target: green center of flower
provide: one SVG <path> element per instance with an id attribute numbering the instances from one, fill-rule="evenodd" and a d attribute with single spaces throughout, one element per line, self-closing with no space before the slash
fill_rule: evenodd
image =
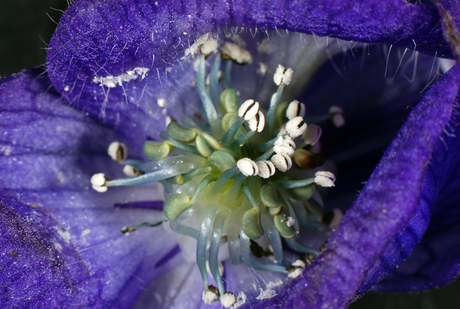
<path id="1" fill-rule="evenodd" d="M 110 145 L 108 154 L 125 166 L 124 171 L 130 178 L 111 180 L 100 174 L 94 175 L 91 180 L 94 189 L 103 193 L 111 186 L 137 185 L 160 181 L 164 187 L 166 199 L 164 206 L 165 219 L 155 223 L 144 223 L 137 226 L 123 228 L 122 233 L 129 233 L 142 226 L 156 226 L 169 220 L 172 231 L 189 236 L 197 242 L 196 259 L 204 285 L 203 301 L 213 303 L 219 300 L 226 307 L 232 306 L 237 300 L 233 293 L 225 290 L 222 278 L 222 265 L 219 261 L 219 252 L 222 246 L 228 245 L 229 259 L 234 263 L 244 263 L 254 269 L 288 273 L 290 277 L 296 277 L 318 254 L 317 248 L 311 248 L 302 244 L 300 240 L 304 230 L 314 228 L 321 224 L 313 210 L 322 203 L 316 187 L 334 187 L 335 175 L 326 171 L 310 171 L 324 164 L 324 157 L 311 151 L 321 136 L 321 127 L 304 122 L 305 106 L 297 101 L 281 102 L 283 90 L 291 82 L 293 70 L 279 66 L 274 76 L 274 81 L 278 88 L 271 98 L 268 110 L 264 112 L 259 102 L 249 99 L 240 104 L 237 91 L 231 87 L 230 76 L 232 62 L 228 61 L 222 79 L 218 78 L 222 58 L 217 53 L 209 75 L 209 88 L 205 81 L 205 57 L 201 56 L 197 74 L 196 86 L 201 100 L 203 112 L 199 119 L 183 115 L 180 124 L 173 120 L 161 135 L 163 141 L 146 141 L 143 148 L 144 155 L 152 161 L 146 162 L 126 159 L 126 147 L 122 144 L 115 142 Z M 288 261 L 283 254 L 282 238 L 291 249 L 305 255 L 296 261 Z M 329 115 L 315 119 L 341 121 L 341 109 L 332 107 Z M 208 270 L 213 277 L 217 287 L 208 284 Z M 223 58 L 231 58 L 234 50 L 223 54 Z M 195 225 L 187 223 L 190 217 L 195 217 Z M 271 246 L 262 248 L 262 239 Z"/>

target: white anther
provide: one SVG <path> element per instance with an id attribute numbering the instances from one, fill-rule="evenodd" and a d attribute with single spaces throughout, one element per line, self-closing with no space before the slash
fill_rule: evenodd
<path id="1" fill-rule="evenodd" d="M 280 128 L 278 133 L 277 136 L 282 136 L 286 134 L 287 134 L 286 127 L 286 126 L 284 123 Z"/>
<path id="2" fill-rule="evenodd" d="M 240 64 L 247 64 L 252 62 L 252 57 L 251 53 L 247 50 L 233 43 L 227 42 L 222 46 L 221 50 L 222 54 L 223 54 L 234 61 Z"/>
<path id="3" fill-rule="evenodd" d="M 326 171 L 318 171 L 320 172 L 316 172 L 315 175 L 314 182 L 319 185 L 323 187 L 333 187 L 336 185 L 334 184 L 336 179 L 334 174 L 330 172 Z"/>
<path id="4" fill-rule="evenodd" d="M 218 262 L 218 267 L 220 276 L 223 276 L 224 272 L 224 267 L 222 263 L 220 262 Z M 212 274 L 211 270 L 209 266 L 209 262 L 207 260 L 206 263 L 206 268 L 208 273 L 211 274 Z"/>
<path id="5" fill-rule="evenodd" d="M 279 64 L 275 72 L 274 77 L 274 81 L 277 86 L 278 86 L 282 83 L 285 85 L 289 85 L 292 79 L 293 71 L 290 67 L 286 71 L 285 67 Z"/>
<path id="6" fill-rule="evenodd" d="M 304 121 L 302 117 L 295 117 L 287 122 L 286 125 L 286 130 L 290 136 L 290 137 L 295 138 L 302 135 L 306 130 L 307 129 L 307 125 Z"/>
<path id="7" fill-rule="evenodd" d="M 265 160 L 261 161 L 256 162 L 259 171 L 257 175 L 263 178 L 266 179 L 274 175 L 276 169 L 274 165 L 271 161 Z"/>
<path id="8" fill-rule="evenodd" d="M 305 132 L 302 137 L 305 143 L 312 146 L 316 144 L 319 140 L 322 134 L 322 130 L 320 126 L 314 124 L 310 124 Z"/>
<path id="9" fill-rule="evenodd" d="M 275 153 L 280 154 L 284 154 L 289 156 L 293 156 L 296 146 L 295 142 L 293 141 L 291 137 L 287 136 L 281 137 L 283 136 L 279 136 L 277 140 L 275 141 L 273 150 L 274 148 Z"/>
<path id="10" fill-rule="evenodd" d="M 294 225 L 295 224 L 295 220 L 294 218 L 289 216 L 287 219 L 286 224 L 289 228 L 290 227 Z"/>
<path id="11" fill-rule="evenodd" d="M 91 178 L 91 183 L 94 190 L 98 192 L 102 193 L 107 191 L 107 187 L 105 185 L 108 179 L 104 176 L 106 175 L 102 173 L 97 173 L 99 174 L 94 174 Z"/>
<path id="12" fill-rule="evenodd" d="M 249 99 L 244 102 L 240 107 L 238 111 L 238 116 L 240 117 L 244 117 L 245 120 L 248 121 L 252 118 L 258 114 L 260 105 L 259 104 L 259 103 L 251 99 Z"/>
<path id="13" fill-rule="evenodd" d="M 204 291 L 202 295 L 202 300 L 203 300 L 205 304 L 212 305 L 210 304 L 215 304 L 218 302 L 219 298 L 218 294 L 215 293 L 215 292 L 208 290 L 206 291 Z"/>
<path id="14" fill-rule="evenodd" d="M 333 218 L 329 225 L 329 228 L 334 229 L 336 229 L 340 224 L 343 218 L 343 213 L 340 209 L 336 208 L 334 209 L 333 210 Z"/>
<path id="15" fill-rule="evenodd" d="M 129 165 L 125 165 L 123 169 L 123 173 L 127 176 L 129 177 L 133 177 L 138 176 L 143 174 L 144 173 L 140 171 Z"/>
<path id="16" fill-rule="evenodd" d="M 333 123 L 335 127 L 339 128 L 345 125 L 345 119 L 343 116 L 343 109 L 337 106 L 331 106 L 329 110 L 329 114 Z"/>
<path id="17" fill-rule="evenodd" d="M 291 278 L 297 278 L 303 271 L 306 267 L 306 263 L 304 261 L 300 260 L 296 260 L 291 266 L 295 267 L 295 269 L 288 274 L 288 277 Z"/>
<path id="18" fill-rule="evenodd" d="M 238 168 L 242 174 L 246 176 L 250 176 L 257 175 L 259 170 L 257 164 L 252 160 L 248 158 L 243 158 L 239 160 L 238 159 L 237 166 Z"/>
<path id="19" fill-rule="evenodd" d="M 230 292 L 226 292 L 221 298 L 221 301 L 220 299 L 222 306 L 224 306 L 225 308 L 229 308 L 234 304 L 235 304 L 237 300 L 235 295 L 234 294 Z"/>
<path id="20" fill-rule="evenodd" d="M 289 104 L 287 109 L 286 112 L 286 117 L 290 120 L 296 117 L 304 117 L 306 113 L 306 109 L 304 104 L 296 100 L 294 100 Z"/>
<path id="21" fill-rule="evenodd" d="M 127 155 L 127 149 L 125 145 L 126 144 L 120 143 L 115 141 L 110 144 L 108 148 L 108 153 L 111 158 L 116 161 L 121 161 L 126 159 Z"/>
<path id="22" fill-rule="evenodd" d="M 248 123 L 250 130 L 255 132 L 255 131 L 259 132 L 259 133 L 263 131 L 265 124 L 265 119 L 264 114 L 260 111 L 259 110 L 258 114 L 249 120 Z"/>
<path id="23" fill-rule="evenodd" d="M 288 170 L 292 167 L 292 160 L 289 156 L 281 154 L 276 154 L 271 157 L 272 164 L 273 163 L 274 164 L 276 168 L 282 172 L 286 172 Z"/>
<path id="24" fill-rule="evenodd" d="M 209 55 L 210 54 L 215 50 L 217 49 L 218 45 L 217 41 L 215 39 L 209 38 L 205 43 L 201 45 L 200 50 L 201 54 L 205 55 Z"/>

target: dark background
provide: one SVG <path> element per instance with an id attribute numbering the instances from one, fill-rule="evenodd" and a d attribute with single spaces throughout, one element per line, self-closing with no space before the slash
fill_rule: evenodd
<path id="1" fill-rule="evenodd" d="M 69 0 L 0 0 L 0 77 L 4 77 L 28 67 L 36 66 L 44 64 L 46 60 L 46 48 L 62 12 L 67 8 Z M 460 308 L 460 281 L 459 281 L 441 289 L 419 294 L 385 294 L 369 293 L 363 298 L 352 304 L 351 309 L 362 309 L 366 308 L 377 309 L 439 309 Z"/>

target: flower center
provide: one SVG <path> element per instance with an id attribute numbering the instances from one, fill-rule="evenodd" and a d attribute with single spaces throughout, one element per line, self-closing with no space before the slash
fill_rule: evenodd
<path id="1" fill-rule="evenodd" d="M 231 87 L 232 61 L 242 63 L 252 60 L 250 54 L 233 44 L 227 44 L 215 55 L 209 78 L 209 88 L 206 84 L 205 56 L 201 55 L 197 74 L 196 87 L 201 100 L 203 113 L 198 119 L 183 115 L 180 124 L 173 120 L 161 135 L 163 141 L 146 141 L 143 148 L 144 155 L 151 160 L 147 162 L 127 159 L 126 146 L 117 142 L 110 144 L 108 152 L 112 158 L 124 165 L 124 171 L 130 178 L 110 180 L 103 174 L 95 174 L 91 180 L 94 189 L 99 192 L 106 192 L 108 187 L 136 185 L 160 181 L 164 186 L 166 200 L 163 208 L 165 219 L 154 223 L 146 223 L 121 229 L 123 233 L 129 233 L 142 226 L 156 226 L 169 221 L 172 231 L 189 236 L 197 242 L 196 259 L 204 285 L 203 299 L 207 304 L 219 301 L 227 308 L 235 304 L 237 299 L 233 293 L 225 290 L 222 278 L 223 267 L 219 260 L 219 250 L 226 244 L 228 248 L 229 258 L 233 263 L 244 263 L 256 270 L 265 270 L 286 273 L 293 279 L 318 255 L 318 249 L 304 245 L 301 240 L 305 231 L 332 222 L 336 226 L 339 213 L 329 217 L 326 223 L 319 221 L 319 213 L 314 211 L 322 204 L 317 187 L 334 187 L 335 177 L 331 172 L 316 170 L 326 162 L 323 155 L 312 152 L 321 135 L 321 128 L 305 119 L 305 105 L 297 101 L 282 102 L 281 98 L 285 87 L 290 84 L 294 71 L 279 65 L 274 75 L 274 81 L 278 88 L 272 97 L 266 113 L 259 102 L 249 99 L 239 104 L 238 92 Z M 328 115 L 311 118 L 318 121 L 331 120 L 338 126 L 344 122 L 340 108 L 332 107 Z M 283 239 L 289 248 L 302 254 L 297 261 L 288 261 L 283 252 Z M 218 46 L 206 40 L 199 48 L 208 54 Z M 227 62 L 223 76 L 219 78 L 222 56 Z M 217 286 L 208 285 L 208 269 Z M 190 217 L 198 218 L 198 224 L 194 226 L 187 223 Z"/>

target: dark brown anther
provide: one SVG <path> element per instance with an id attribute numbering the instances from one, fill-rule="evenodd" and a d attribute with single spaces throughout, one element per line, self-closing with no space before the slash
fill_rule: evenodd
<path id="1" fill-rule="evenodd" d="M 318 167 L 324 165 L 325 161 L 325 159 L 324 155 L 320 154 L 313 153 L 305 149 L 297 149 L 294 154 L 294 160 L 299 167 L 305 169 L 313 169 Z"/>
<path id="2" fill-rule="evenodd" d="M 252 240 L 250 240 L 250 249 L 252 253 L 255 257 L 260 258 L 264 256 L 264 249 L 256 242 Z"/>

